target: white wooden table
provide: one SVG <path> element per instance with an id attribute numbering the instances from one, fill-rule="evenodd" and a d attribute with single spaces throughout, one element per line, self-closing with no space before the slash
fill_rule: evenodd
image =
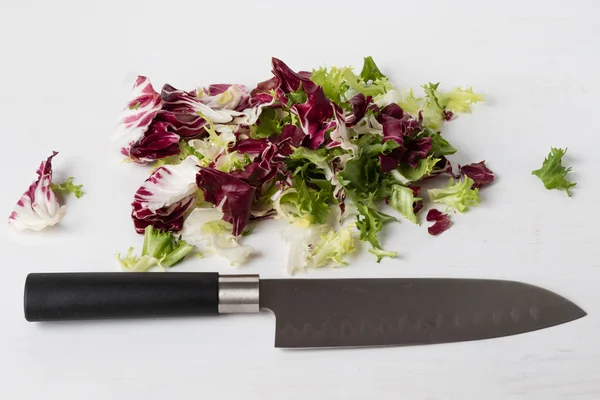
<path id="1" fill-rule="evenodd" d="M 44 234 L 17 234 L 6 226 L 1 229 L 2 275 L 0 279 L 0 392 L 3 399 L 364 399 L 600 399 L 600 238 L 599 134 L 597 122 L 600 88 L 600 5 L 593 1 L 438 1 L 310 1 L 285 2 L 251 1 L 24 1 L 0 5 L 0 76 L 1 186 L 0 209 L 7 215 L 32 178 L 38 163 L 53 150 L 61 151 L 55 164 L 57 178 L 73 175 L 85 185 L 86 196 L 68 202 L 68 213 L 60 227 Z M 157 87 L 167 82 L 182 88 L 218 82 L 254 83 L 269 77 L 270 57 L 275 55 L 300 70 L 325 64 L 361 66 L 363 56 L 371 55 L 398 86 L 418 88 L 422 83 L 441 81 L 444 88 L 468 84 L 487 95 L 488 102 L 447 125 L 447 138 L 460 150 L 453 159 L 461 164 L 485 159 L 498 176 L 497 183 L 481 192 L 482 205 L 465 214 L 453 216 L 453 228 L 438 237 L 430 237 L 425 228 L 403 223 L 388 227 L 384 235 L 385 246 L 399 251 L 399 258 L 378 263 L 365 251 L 347 268 L 310 271 L 312 277 L 476 277 L 516 279 L 546 287 L 572 299 L 589 313 L 588 317 L 543 331 L 493 340 L 432 346 L 328 351 L 286 351 L 273 348 L 274 318 L 269 314 L 202 319 L 158 320 L 37 325 L 26 323 L 22 314 L 22 288 L 27 272 L 86 271 L 117 271 L 113 253 L 141 244 L 128 217 L 133 192 L 146 177 L 146 169 L 124 164 L 108 139 L 136 74 L 148 75 Z M 259 226 L 248 240 L 261 254 L 247 267 L 237 270 L 214 258 L 186 262 L 178 270 L 259 273 L 264 277 L 284 277 L 285 246 L 279 235 L 282 225 L 272 222 Z M 565 162 L 573 166 L 574 196 L 546 190 L 530 171 L 540 165 L 551 146 L 569 148 Z"/>

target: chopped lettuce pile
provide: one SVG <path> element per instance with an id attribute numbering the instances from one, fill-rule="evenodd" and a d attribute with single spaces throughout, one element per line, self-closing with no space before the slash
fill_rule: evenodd
<path id="1" fill-rule="evenodd" d="M 130 254 L 120 259 L 127 270 L 145 270 L 154 265 L 170 266 L 165 261 L 173 251 L 180 255 L 193 245 L 203 253 L 223 256 L 233 265 L 241 264 L 252 254 L 252 248 L 240 243 L 256 222 L 270 217 L 287 222 L 282 235 L 289 246 L 288 272 L 293 273 L 304 268 L 346 264 L 348 255 L 357 249 L 357 240 L 366 242 L 377 259 L 397 256 L 392 247 L 384 248 L 378 235 L 386 224 L 402 218 L 420 225 L 419 213 L 425 197 L 447 209 L 462 212 L 480 203 L 478 190 L 493 181 L 495 175 L 481 162 L 461 167 L 455 173 L 447 157 L 457 151 L 441 133 L 442 125 L 460 113 L 470 112 L 472 104 L 483 101 L 482 96 L 465 87 L 443 92 L 437 83 L 423 85 L 423 97 L 410 90 L 398 90 L 380 70 L 371 57 L 366 57 L 360 74 L 349 68 L 326 68 L 296 72 L 279 59 L 272 58 L 272 77 L 251 89 L 238 84 L 216 84 L 191 90 L 181 90 L 167 84 L 158 93 L 146 77 L 138 77 L 114 138 L 121 142 L 121 153 L 135 163 L 154 165 L 151 174 L 135 193 L 132 214 L 135 230 L 146 235 L 146 242 L 160 230 L 162 235 L 181 235 L 181 242 L 169 236 L 167 250 L 143 251 L 140 258 Z M 438 234 L 450 226 L 449 216 L 437 211 L 427 220 L 436 221 L 429 233 Z M 440 175 L 448 176 L 447 185 L 435 189 L 421 190 L 423 182 Z"/>
<path id="2" fill-rule="evenodd" d="M 422 96 L 410 89 L 399 89 L 383 74 L 371 57 L 367 57 L 359 74 L 351 68 L 325 68 L 296 72 L 279 59 L 272 58 L 272 77 L 250 88 L 237 84 L 216 84 L 185 91 L 165 83 L 159 94 L 146 77 L 139 76 L 112 139 L 119 141 L 121 154 L 136 164 L 152 166 L 150 175 L 134 194 L 131 215 L 135 231 L 145 236 L 140 256 L 134 255 L 133 248 L 116 256 L 126 272 L 172 267 L 191 253 L 221 256 L 232 265 L 244 264 L 254 250 L 241 242 L 262 219 L 279 219 L 286 223 L 281 236 L 289 247 L 287 267 L 290 274 L 304 269 L 348 264 L 348 256 L 357 250 L 359 241 L 365 242 L 378 262 L 397 255 L 393 245 L 382 246 L 379 234 L 387 223 L 403 219 L 420 226 L 420 212 L 427 203 L 437 203 L 442 210 L 430 207 L 424 220 L 434 223 L 427 228 L 430 235 L 438 235 L 451 227 L 450 213 L 463 212 L 480 204 L 479 190 L 494 181 L 494 174 L 483 161 L 453 168 L 447 157 L 457 152 L 442 133 L 443 124 L 454 119 L 458 114 L 471 112 L 471 106 L 484 98 L 467 87 L 442 92 L 438 83 L 422 85 Z M 18 230 L 40 230 L 58 224 L 65 216 L 64 196 L 72 194 L 79 198 L 85 193 L 72 177 L 61 183 L 53 182 L 52 159 L 59 153 L 55 152 L 38 167 L 37 178 L 17 203 L 7 222 Z M 552 148 L 541 168 L 531 172 L 549 189 L 565 190 L 569 197 L 575 184 L 565 177 L 572 170 L 561 165 L 567 149 Z"/>

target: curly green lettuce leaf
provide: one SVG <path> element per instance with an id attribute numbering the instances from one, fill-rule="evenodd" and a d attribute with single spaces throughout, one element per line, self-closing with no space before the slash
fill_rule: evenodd
<path id="1" fill-rule="evenodd" d="M 418 115 L 419 111 L 423 108 L 423 99 L 415 97 L 412 88 L 400 94 L 400 99 L 397 103 L 403 110 L 409 113 L 414 116 Z"/>
<path id="2" fill-rule="evenodd" d="M 379 78 L 372 82 L 365 82 L 361 77 L 356 75 L 350 68 L 344 70 L 344 77 L 346 82 L 350 89 L 357 93 L 361 93 L 366 96 L 370 96 L 374 97 L 385 94 L 389 91 L 394 89 L 394 86 L 388 82 L 387 78 Z"/>
<path id="3" fill-rule="evenodd" d="M 130 247 L 125 255 L 117 254 L 117 259 L 126 271 L 139 272 L 145 272 L 154 266 L 165 267 L 171 267 L 178 263 L 186 256 L 195 250 L 195 247 L 182 240 L 175 238 L 172 232 L 166 232 L 154 229 L 152 225 L 145 227 L 144 236 L 144 240 L 141 255 L 137 256 L 133 254 L 134 248 Z"/>
<path id="4" fill-rule="evenodd" d="M 218 133 L 214 124 L 207 119 L 208 124 L 204 128 L 209 134 L 208 139 L 194 139 L 189 141 L 189 145 L 194 150 L 195 154 L 199 154 L 200 165 L 204 167 L 212 166 L 216 169 L 222 172 L 229 172 L 243 168 L 252 162 L 250 155 L 246 153 L 240 153 L 236 151 L 230 151 L 230 147 L 236 143 L 236 136 L 230 127 L 224 128 Z M 205 118 L 202 114 L 198 114 Z"/>
<path id="5" fill-rule="evenodd" d="M 308 183 L 300 176 L 298 175 L 293 178 L 293 187 L 285 190 L 281 192 L 274 203 L 274 207 L 279 218 L 287 221 L 293 223 L 300 219 L 305 220 L 313 224 L 324 224 L 331 212 L 331 207 L 334 203 L 332 188 L 329 183 L 329 187 L 319 188 L 309 187 Z"/>
<path id="6" fill-rule="evenodd" d="M 360 76 L 364 82 L 373 81 L 384 78 L 387 79 L 387 77 L 381 73 L 381 72 L 371 56 L 369 56 L 364 58 L 364 62 L 362 70 Z"/>
<path id="7" fill-rule="evenodd" d="M 399 185 L 393 185 L 389 199 L 389 205 L 411 222 L 415 224 L 419 224 L 418 218 L 414 211 L 414 203 L 423 199 L 414 196 L 414 192 L 411 188 Z"/>
<path id="8" fill-rule="evenodd" d="M 332 229 L 328 231 L 314 247 L 309 256 L 308 265 L 317 268 L 326 266 L 332 263 L 337 266 L 348 264 L 343 259 L 344 256 L 353 253 L 356 249 L 356 243 L 355 239 L 356 227 L 353 223 L 343 227 L 337 232 Z"/>
<path id="9" fill-rule="evenodd" d="M 323 148 L 315 150 L 311 150 L 305 147 L 297 147 L 294 151 L 290 156 L 290 160 L 308 160 L 322 170 L 327 180 L 331 180 L 333 176 L 333 172 L 331 167 L 329 163 L 329 155 L 327 149 Z"/>
<path id="10" fill-rule="evenodd" d="M 284 116 L 285 111 L 269 107 L 264 107 L 259 117 L 258 122 L 250 127 L 250 132 L 249 136 L 254 139 L 268 138 L 274 135 L 279 135 L 282 131 L 284 126 L 289 118 L 285 119 Z"/>
<path id="11" fill-rule="evenodd" d="M 349 87 L 345 80 L 345 70 L 348 68 L 340 68 L 334 67 L 330 68 L 323 67 L 312 71 L 311 80 L 316 84 L 322 87 L 326 96 L 334 102 L 341 105 L 347 101 L 345 95 L 349 88 Z"/>
<path id="12" fill-rule="evenodd" d="M 387 251 L 381 248 L 377 234 L 382 230 L 385 223 L 397 220 L 393 217 L 376 210 L 373 206 L 359 202 L 356 205 L 358 212 L 356 226 L 359 231 L 359 236 L 360 240 L 369 242 L 372 247 L 369 251 L 377 256 L 377 262 L 380 262 L 383 257 L 394 257 L 398 254 L 393 251 Z"/>
<path id="13" fill-rule="evenodd" d="M 66 195 L 70 194 L 74 194 L 77 199 L 81 198 L 84 193 L 82 189 L 83 185 L 75 185 L 73 182 L 75 177 L 69 177 L 67 180 L 60 184 L 56 184 L 52 182 L 50 185 L 51 190 L 57 194 Z"/>
<path id="14" fill-rule="evenodd" d="M 430 200 L 436 203 L 442 203 L 446 205 L 448 209 L 454 208 L 462 213 L 468 209 L 468 207 L 480 204 L 480 200 L 477 188 L 472 189 L 474 182 L 471 178 L 465 175 L 463 180 L 456 180 L 450 176 L 448 183 L 444 188 L 436 189 L 429 189 L 428 193 Z"/>
<path id="15" fill-rule="evenodd" d="M 318 190 L 308 187 L 307 183 L 303 180 L 295 177 L 294 182 L 294 186 L 297 190 L 297 205 L 301 215 L 310 216 L 315 223 L 320 224 L 324 224 L 330 212 L 330 208 L 329 204 L 332 200 L 332 194 L 322 189 Z"/>
<path id="16" fill-rule="evenodd" d="M 423 114 L 423 123 L 425 126 L 435 130 L 439 130 L 444 120 L 444 113 L 450 112 L 455 113 L 466 113 L 471 111 L 471 105 L 480 102 L 484 100 L 482 95 L 473 92 L 472 88 L 457 88 L 448 92 L 439 91 L 439 82 L 437 83 L 429 83 L 422 86 L 426 95 L 424 102 L 421 107 Z M 416 102 L 422 99 L 413 99 Z"/>
<path id="17" fill-rule="evenodd" d="M 566 179 L 566 175 L 573 169 L 571 167 L 565 168 L 562 164 L 562 159 L 568 149 L 552 148 L 550 152 L 544 161 L 541 168 L 533 171 L 531 173 L 539 178 L 547 189 L 565 190 L 568 196 L 571 196 L 570 188 L 574 187 L 577 184 Z"/>
<path id="18" fill-rule="evenodd" d="M 467 88 L 457 88 L 449 92 L 438 92 L 437 95 L 438 103 L 442 109 L 450 111 L 454 113 L 471 113 L 471 105 L 477 103 L 485 101 L 483 95 L 474 93 L 471 87 Z"/>
<path id="19" fill-rule="evenodd" d="M 340 68 L 336 67 L 327 68 L 323 67 L 312 71 L 311 80 L 316 84 L 322 87 L 325 94 L 331 100 L 345 108 L 348 108 L 347 100 L 355 94 L 360 93 L 364 95 L 373 97 L 386 94 L 389 91 L 394 90 L 393 85 L 389 83 L 387 77 L 383 75 L 371 57 L 365 57 L 363 68 L 359 75 L 356 75 L 350 67 L 344 67 Z"/>
<path id="20" fill-rule="evenodd" d="M 338 176 L 340 182 L 348 192 L 352 192 L 355 200 L 366 200 L 368 196 L 379 192 L 385 178 L 380 165 L 379 154 L 388 154 L 400 145 L 391 139 L 381 144 L 381 135 L 368 135 L 364 135 L 356 142 L 359 149 L 359 153 L 358 157 L 348 161 L 344 169 Z M 386 196 L 378 196 L 375 198 L 381 198 Z"/>
<path id="21" fill-rule="evenodd" d="M 294 104 L 303 104 L 307 102 L 307 94 L 305 90 L 303 89 L 302 84 L 302 80 L 301 82 L 300 80 L 298 89 L 290 92 L 286 95 L 288 99 L 290 104 L 287 105 L 290 106 Z"/>

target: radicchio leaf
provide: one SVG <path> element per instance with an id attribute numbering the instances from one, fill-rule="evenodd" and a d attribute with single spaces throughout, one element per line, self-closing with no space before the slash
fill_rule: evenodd
<path id="1" fill-rule="evenodd" d="M 64 217 L 66 210 L 65 206 L 60 206 L 55 193 L 51 190 L 52 176 L 52 160 L 58 153 L 54 152 L 44 161 L 42 161 L 37 171 L 38 179 L 30 185 L 28 189 L 17 203 L 13 211 L 9 216 L 8 223 L 18 230 L 24 230 L 28 229 L 39 231 L 46 227 L 55 225 Z"/>
<path id="2" fill-rule="evenodd" d="M 128 155 L 131 145 L 141 139 L 154 119 L 161 109 L 162 105 L 162 100 L 160 96 L 154 89 L 148 78 L 143 76 L 138 76 L 132 88 L 132 98 L 128 103 L 121 113 L 119 125 L 112 137 L 113 140 L 119 140 L 124 142 L 122 153 Z"/>
<path id="3" fill-rule="evenodd" d="M 261 153 L 268 147 L 270 142 L 267 138 L 255 139 L 250 138 L 242 140 L 236 143 L 232 150 L 240 153 L 257 154 Z"/>
<path id="4" fill-rule="evenodd" d="M 413 210 L 415 214 L 419 213 L 419 212 L 423 207 L 423 202 L 420 198 L 419 200 L 414 202 L 413 206 Z M 420 187 L 412 186 L 413 187 L 409 187 L 413 190 L 413 195 L 414 197 L 418 197 L 419 192 L 421 188 Z"/>
<path id="5" fill-rule="evenodd" d="M 395 149 L 386 157 L 380 157 L 383 172 L 388 172 L 394 169 L 400 164 L 405 164 L 415 168 L 418 166 L 419 160 L 427 158 L 432 148 L 432 141 L 431 137 L 416 138 L 415 135 L 423 130 L 421 113 L 417 119 L 413 118 L 410 114 L 406 113 L 396 104 L 392 103 L 383 108 L 379 115 L 379 119 L 383 124 L 383 136 L 382 143 L 393 139 L 399 146 Z"/>
<path id="6" fill-rule="evenodd" d="M 204 104 L 214 109 L 219 109 L 242 110 L 248 105 L 249 92 L 244 86 L 235 84 L 233 85 L 218 84 L 209 86 L 208 92 L 208 96 L 198 96 Z M 205 93 L 201 92 L 198 92 L 199 95 Z"/>
<path id="7" fill-rule="evenodd" d="M 414 167 L 418 165 L 419 160 L 427 158 L 428 155 L 431 150 L 432 146 L 432 141 L 431 137 L 426 137 L 413 140 L 407 140 L 405 143 L 405 151 L 402 158 L 402 162 Z"/>
<path id="8" fill-rule="evenodd" d="M 276 160 L 275 157 L 278 153 L 278 146 L 274 144 L 270 144 L 263 152 L 258 159 L 247 166 L 242 170 L 233 171 L 230 175 L 231 175 L 249 184 L 258 189 L 266 182 L 271 180 L 276 176 L 283 164 L 282 160 Z"/>
<path id="9" fill-rule="evenodd" d="M 159 112 L 156 118 L 157 121 L 163 122 L 168 124 L 170 128 L 180 136 L 185 139 L 195 138 L 206 134 L 204 127 L 206 125 L 206 121 L 196 113 L 191 113 L 172 111 L 168 111 L 164 109 Z"/>
<path id="10" fill-rule="evenodd" d="M 330 142 L 326 147 L 333 147 L 338 146 L 343 149 L 351 152 L 352 156 L 358 156 L 359 149 L 357 145 L 351 142 L 342 108 L 332 102 L 331 105 L 333 109 L 334 121 L 333 129 L 330 134 Z"/>
<path id="11" fill-rule="evenodd" d="M 276 76 L 275 76 L 265 81 L 261 82 L 257 84 L 256 88 L 251 91 L 250 94 L 251 97 L 255 97 L 261 94 L 268 94 L 272 91 L 276 89 L 279 83 L 278 77 Z"/>
<path id="12" fill-rule="evenodd" d="M 318 148 L 325 141 L 325 132 L 334 127 L 336 123 L 331 120 L 334 115 L 334 109 L 331 102 L 325 95 L 321 87 L 315 87 L 307 93 L 307 101 L 302 104 L 294 104 L 290 110 L 299 117 L 302 129 L 307 136 L 304 141 L 305 146 L 313 150 Z"/>
<path id="13" fill-rule="evenodd" d="M 161 94 L 164 101 L 164 109 L 168 111 L 177 112 L 192 115 L 196 115 L 200 118 L 203 116 L 209 119 L 216 124 L 224 124 L 231 123 L 235 117 L 242 115 L 241 113 L 232 109 L 214 109 L 205 104 L 202 99 L 192 95 L 184 91 L 179 90 L 167 84 L 163 86 Z"/>
<path id="14" fill-rule="evenodd" d="M 438 235 L 446 230 L 450 227 L 451 223 L 450 218 L 448 214 L 442 213 L 436 209 L 430 209 L 425 219 L 430 222 L 436 222 L 430 227 L 428 227 L 428 232 L 432 235 Z"/>
<path id="15" fill-rule="evenodd" d="M 153 171 L 151 175 L 137 191 L 132 204 L 132 217 L 137 233 L 143 233 L 145 228 L 150 225 L 157 229 L 168 231 L 179 231 L 183 228 L 184 215 L 195 202 L 196 184 L 196 175 L 199 169 L 199 159 L 194 156 L 189 156 L 179 164 L 162 166 Z"/>
<path id="16" fill-rule="evenodd" d="M 383 154 L 379 154 L 379 159 L 382 173 L 387 173 L 394 170 L 398 167 L 399 162 L 397 158 L 395 158 L 392 156 Z"/>
<path id="17" fill-rule="evenodd" d="M 239 236 L 242 232 L 250 219 L 250 212 L 255 192 L 254 187 L 230 174 L 224 173 L 212 168 L 201 167 L 196 177 L 196 184 L 204 193 L 205 200 L 216 206 L 221 206 L 223 213 L 223 220 L 233 225 L 233 236 Z"/>
<path id="18" fill-rule="evenodd" d="M 352 112 L 346 116 L 346 123 L 347 127 L 351 127 L 357 124 L 365 115 L 369 105 L 372 101 L 372 97 L 370 96 L 365 97 L 363 94 L 358 94 L 354 96 L 348 101 L 352 107 Z"/>
<path id="19" fill-rule="evenodd" d="M 377 119 L 382 124 L 388 120 L 402 119 L 404 114 L 402 109 L 398 104 L 392 103 L 387 105 L 381 110 Z M 375 111 L 377 107 L 375 104 Z"/>
<path id="20" fill-rule="evenodd" d="M 459 166 L 461 174 L 465 175 L 474 180 L 473 188 L 479 188 L 484 185 L 491 184 L 494 180 L 494 173 L 486 167 L 485 160 L 478 163 L 474 163 L 464 166 Z"/>
<path id="21" fill-rule="evenodd" d="M 164 122 L 155 121 L 150 126 L 142 138 L 134 143 L 129 150 L 128 154 L 123 154 L 129 157 L 137 163 L 144 164 L 163 158 L 179 154 L 180 150 L 179 143 L 180 137 L 176 134 L 169 131 L 170 125 Z"/>
<path id="22" fill-rule="evenodd" d="M 399 144 L 403 144 L 403 138 L 407 136 L 411 137 L 422 130 L 422 120 L 413 118 L 410 114 L 405 114 L 399 118 L 392 117 L 383 113 L 382 110 L 383 132 L 385 140 L 389 139 L 396 140 Z"/>
<path id="23" fill-rule="evenodd" d="M 282 156 L 289 156 L 294 152 L 294 148 L 300 147 L 306 135 L 303 130 L 298 127 L 294 125 L 288 124 L 283 127 L 282 132 L 280 136 L 273 136 L 268 139 L 277 144 L 278 144 L 279 151 Z"/>
<path id="24" fill-rule="evenodd" d="M 317 87 L 310 78 L 311 73 L 305 74 L 300 74 L 295 72 L 291 69 L 282 61 L 276 58 L 272 58 L 272 71 L 278 80 L 278 90 L 285 94 L 297 91 L 301 86 L 306 92 L 313 91 Z"/>

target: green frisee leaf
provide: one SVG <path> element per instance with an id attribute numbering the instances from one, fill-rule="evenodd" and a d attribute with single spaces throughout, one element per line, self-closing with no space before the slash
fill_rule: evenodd
<path id="1" fill-rule="evenodd" d="M 377 233 L 381 231 L 385 223 L 391 221 L 395 221 L 395 218 L 386 214 L 379 212 L 372 206 L 358 202 L 356 204 L 358 212 L 356 226 L 358 228 L 360 235 L 360 240 L 369 242 L 373 248 L 368 250 L 377 256 L 377 262 L 380 262 L 383 257 L 388 257 L 392 258 L 396 256 L 397 252 L 387 251 L 382 249 L 377 236 Z"/>
<path id="2" fill-rule="evenodd" d="M 325 94 L 331 100 L 340 105 L 345 105 L 347 100 L 344 96 L 349 87 L 345 80 L 344 71 L 348 68 L 339 68 L 333 67 L 329 69 L 323 67 L 312 71 L 311 79 L 314 83 L 322 87 Z"/>
<path id="3" fill-rule="evenodd" d="M 259 117 L 257 124 L 250 126 L 250 137 L 254 139 L 267 138 L 271 136 L 280 134 L 285 124 L 285 120 L 279 113 L 284 111 L 268 107 L 264 107 Z"/>
<path id="4" fill-rule="evenodd" d="M 58 185 L 52 182 L 50 186 L 52 191 L 58 194 L 66 195 L 69 194 L 74 194 L 78 199 L 82 197 L 84 193 L 82 190 L 83 185 L 76 185 L 73 183 L 74 177 L 69 177 L 66 181 Z"/>
<path id="5" fill-rule="evenodd" d="M 324 224 L 330 212 L 329 200 L 330 201 L 333 195 L 323 190 L 317 190 L 308 187 L 306 182 L 302 179 L 298 177 L 294 177 L 294 186 L 297 191 L 297 206 L 300 214 L 310 218 L 315 223 L 320 224 Z"/>
<path id="6" fill-rule="evenodd" d="M 570 188 L 574 187 L 577 184 L 566 179 L 566 175 L 573 169 L 571 167 L 565 168 L 562 164 L 562 159 L 568 149 L 552 148 L 550 152 L 544 161 L 541 168 L 533 171 L 531 173 L 541 179 L 545 187 L 549 189 L 565 190 L 568 196 L 571 196 Z"/>
<path id="7" fill-rule="evenodd" d="M 428 190 L 428 193 L 430 200 L 436 203 L 445 203 L 448 209 L 454 208 L 462 213 L 467 210 L 469 206 L 480 205 L 480 200 L 477 188 L 471 189 L 474 182 L 471 178 L 465 175 L 463 180 L 455 180 L 454 178 L 450 177 L 446 187 L 439 189 L 432 189 Z"/>
<path id="8" fill-rule="evenodd" d="M 308 265 L 314 267 L 323 267 L 332 262 L 337 266 L 348 264 L 342 258 L 356 250 L 355 236 L 356 227 L 353 223 L 342 228 L 337 232 L 332 229 L 328 231 L 316 245 L 309 255 L 308 260 Z"/>
<path id="9" fill-rule="evenodd" d="M 187 255 L 196 249 L 195 247 L 182 240 L 176 239 L 172 232 L 165 232 L 156 230 L 150 225 L 144 230 L 144 241 L 140 257 L 133 255 L 133 247 L 130 247 L 124 257 L 117 253 L 117 259 L 126 271 L 144 272 L 155 266 L 166 267 L 170 267 L 178 263 Z"/>
<path id="10" fill-rule="evenodd" d="M 379 69 L 371 56 L 369 56 L 364 58 L 364 62 L 362 70 L 360 76 L 364 82 L 373 81 L 383 78 L 387 79 L 387 77 L 381 73 Z"/>
<path id="11" fill-rule="evenodd" d="M 293 105 L 294 104 L 302 104 L 306 102 L 307 100 L 307 95 L 303 88 L 302 89 L 302 84 L 300 81 L 300 85 L 299 87 L 296 91 L 288 93 L 287 97 Z"/>

